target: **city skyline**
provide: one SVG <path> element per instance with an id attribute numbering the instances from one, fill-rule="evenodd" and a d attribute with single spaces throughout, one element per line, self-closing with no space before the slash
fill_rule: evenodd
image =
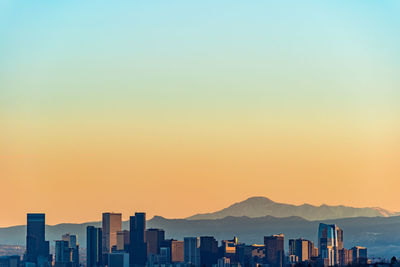
<path id="1" fill-rule="evenodd" d="M 185 236 L 182 242 L 173 238 L 166 239 L 164 229 L 146 228 L 146 213 L 135 212 L 135 215 L 130 217 L 128 234 L 117 236 L 121 229 L 122 222 L 121 214 L 113 213 L 102 213 L 102 228 L 97 228 L 91 225 L 86 225 L 86 258 L 80 259 L 78 239 L 75 234 L 62 234 L 62 240 L 55 240 L 55 254 L 50 254 L 49 241 L 46 241 L 45 214 L 41 213 L 27 213 L 26 251 L 22 258 L 17 255 L 2 257 L 1 259 L 5 267 L 19 267 L 23 266 L 40 267 L 77 267 L 81 266 L 92 267 L 160 267 L 166 266 L 173 267 L 257 267 L 265 265 L 272 267 L 294 267 L 300 263 L 304 263 L 308 266 L 319 267 L 359 265 L 366 266 L 375 263 L 368 259 L 367 247 L 355 246 L 350 249 L 344 248 L 344 231 L 335 224 L 318 223 L 318 247 L 311 241 L 301 238 L 288 240 L 288 253 L 285 252 L 285 237 L 283 233 L 263 236 L 264 244 L 247 244 L 239 241 L 238 237 L 234 236 L 232 240 L 220 240 L 221 246 L 214 235 L 200 236 Z M 112 240 L 111 236 L 117 237 Z M 186 228 L 181 230 L 186 232 Z"/>
<path id="2" fill-rule="evenodd" d="M 400 144 L 400 75 L 399 2 L 395 0 L 281 1 L 183 1 L 83 1 L 5 0 L 0 2 L 0 153 L 1 212 L 8 216 L 0 218 L 0 227 L 25 223 L 24 213 L 37 211 L 49 214 L 48 223 L 92 221 L 104 210 L 131 214 L 135 210 L 146 210 L 149 217 L 159 215 L 170 218 L 180 218 L 221 209 L 237 201 L 254 196 L 267 196 L 281 203 L 344 205 L 358 207 L 379 207 L 400 212 L 398 201 Z"/>

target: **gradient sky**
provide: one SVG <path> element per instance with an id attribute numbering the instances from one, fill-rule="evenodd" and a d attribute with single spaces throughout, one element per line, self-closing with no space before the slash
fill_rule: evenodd
<path id="1" fill-rule="evenodd" d="M 27 212 L 46 212 L 48 224 L 100 220 L 102 211 L 122 211 L 125 219 L 136 211 L 146 211 L 148 216 L 185 217 L 196 213 L 213 211 L 251 196 L 262 195 L 280 202 L 364 206 L 376 206 L 399 211 L 400 159 L 400 1 L 347 0 L 329 1 L 175 0 L 99 1 L 2 0 L 0 4 L 0 191 L 0 226 L 25 223 Z"/>

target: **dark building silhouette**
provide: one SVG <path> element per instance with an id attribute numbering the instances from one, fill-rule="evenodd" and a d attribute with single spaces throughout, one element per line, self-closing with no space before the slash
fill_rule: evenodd
<path id="1" fill-rule="evenodd" d="M 71 254 L 72 259 L 71 259 L 73 267 L 78 267 L 80 266 L 79 261 L 79 245 L 77 242 L 77 235 L 65 234 L 62 236 L 62 240 L 67 241 L 68 243 L 69 248 L 71 249 L 72 255 Z"/>
<path id="2" fill-rule="evenodd" d="M 145 241 L 146 217 L 146 213 L 135 213 L 135 216 L 130 216 L 130 240 L 129 259 L 131 267 L 138 267 L 146 265 L 147 257 L 147 245 Z"/>
<path id="3" fill-rule="evenodd" d="M 72 257 L 72 250 L 69 245 L 69 242 L 64 240 L 58 240 L 56 241 L 55 242 L 55 262 L 54 267 L 71 267 L 73 266 Z"/>
<path id="4" fill-rule="evenodd" d="M 264 238 L 264 243 L 266 251 L 266 259 L 268 264 L 272 267 L 283 267 L 284 265 L 284 237 L 283 233 L 278 235 L 266 236 Z"/>
<path id="5" fill-rule="evenodd" d="M 20 267 L 22 266 L 21 261 L 21 259 L 19 255 L 15 255 L 11 256 L 0 256 L 0 267 Z"/>
<path id="6" fill-rule="evenodd" d="M 35 213 L 28 213 L 27 216 L 27 224 L 26 247 L 26 253 L 24 258 L 26 262 L 34 263 L 38 266 L 48 266 L 51 261 L 51 257 L 49 251 L 49 242 L 45 240 L 45 214 Z"/>
<path id="7" fill-rule="evenodd" d="M 199 238 L 197 237 L 185 237 L 184 240 L 184 263 L 190 266 L 199 266 L 200 264 L 200 255 Z"/>
<path id="8" fill-rule="evenodd" d="M 102 266 L 103 262 L 103 258 L 102 251 L 103 253 L 102 244 L 102 230 L 101 228 L 97 228 L 93 226 L 87 226 L 87 248 L 86 246 L 87 252 L 87 266 L 85 267 L 97 267 Z"/>
<path id="9" fill-rule="evenodd" d="M 147 244 L 147 254 L 150 255 L 155 255 L 160 254 L 160 248 L 165 239 L 165 234 L 164 230 L 152 228 L 147 230 L 146 231 L 145 236 L 145 240 Z"/>
<path id="10" fill-rule="evenodd" d="M 203 236 L 201 237 L 200 238 L 200 262 L 201 266 L 210 267 L 212 267 L 213 264 L 217 264 L 218 254 L 218 243 L 213 236 Z"/>

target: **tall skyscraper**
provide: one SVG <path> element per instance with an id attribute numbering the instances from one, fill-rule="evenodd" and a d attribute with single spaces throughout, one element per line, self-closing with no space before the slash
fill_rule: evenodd
<path id="1" fill-rule="evenodd" d="M 122 230 L 122 214 L 120 213 L 103 213 L 102 218 L 102 232 L 103 236 L 102 237 L 103 253 L 110 253 L 112 248 L 112 247 L 117 245 L 117 232 Z"/>
<path id="2" fill-rule="evenodd" d="M 184 240 L 184 262 L 189 266 L 196 266 L 194 267 L 200 266 L 200 255 L 199 238 L 197 237 L 185 237 Z"/>
<path id="3" fill-rule="evenodd" d="M 87 259 L 87 263 L 86 267 L 98 267 L 102 266 L 103 262 L 102 236 L 102 230 L 101 228 L 97 228 L 93 226 L 87 226 Z"/>
<path id="4" fill-rule="evenodd" d="M 131 267 L 140 267 L 145 266 L 147 259 L 147 245 L 145 241 L 146 219 L 146 213 L 135 213 L 135 216 L 130 216 L 130 242 L 129 259 Z"/>
<path id="5" fill-rule="evenodd" d="M 200 238 L 200 262 L 201 266 L 210 267 L 211 267 L 215 264 L 217 264 L 218 254 L 218 243 L 213 236 L 203 236 L 201 237 Z"/>
<path id="6" fill-rule="evenodd" d="M 319 256 L 323 259 L 328 259 L 328 265 L 330 266 L 339 265 L 339 249 L 343 249 L 343 232 L 338 226 L 334 224 L 330 225 L 322 223 L 319 224 L 318 238 L 318 242 Z"/>
<path id="7" fill-rule="evenodd" d="M 148 256 L 151 255 L 156 255 L 160 253 L 160 248 L 162 243 L 165 239 L 165 234 L 164 230 L 152 228 L 145 231 L 145 240 L 147 244 L 148 249 L 147 252 Z"/>
<path id="8" fill-rule="evenodd" d="M 273 267 L 283 267 L 284 265 L 284 237 L 283 233 L 278 235 L 266 236 L 264 238 L 264 244 L 266 247 L 266 257 L 268 264 L 269 264 Z"/>
<path id="9" fill-rule="evenodd" d="M 27 216 L 27 224 L 26 247 L 26 253 L 24 258 L 26 262 L 34 263 L 38 266 L 45 266 L 49 265 L 51 261 L 51 257 L 49 253 L 49 242 L 45 240 L 45 214 L 35 213 L 28 213 Z"/>
<path id="10" fill-rule="evenodd" d="M 68 243 L 69 248 L 72 250 L 72 266 L 75 267 L 79 267 L 79 246 L 77 242 L 77 235 L 65 234 L 62 236 L 62 240 L 67 241 Z"/>

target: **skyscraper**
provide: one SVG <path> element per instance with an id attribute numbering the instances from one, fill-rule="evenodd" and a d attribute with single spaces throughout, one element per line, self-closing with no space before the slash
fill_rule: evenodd
<path id="1" fill-rule="evenodd" d="M 26 244 L 26 248 L 25 261 L 28 262 L 37 264 L 39 266 L 47 266 L 51 261 L 51 257 L 49 253 L 49 242 L 45 240 L 45 214 L 33 213 L 29 213 L 27 216 L 27 227 Z"/>
<path id="2" fill-rule="evenodd" d="M 147 244 L 148 249 L 147 252 L 148 255 L 156 255 L 160 253 L 160 248 L 162 243 L 165 239 L 165 234 L 164 230 L 152 228 L 145 231 L 145 240 Z"/>
<path id="3" fill-rule="evenodd" d="M 102 232 L 103 236 L 102 237 L 103 253 L 110 253 L 112 248 L 112 247 L 117 245 L 117 231 L 121 231 L 122 225 L 122 214 L 120 213 L 103 213 L 102 218 Z"/>
<path id="4" fill-rule="evenodd" d="M 352 260 L 353 264 L 358 264 L 360 265 L 367 264 L 368 260 L 367 252 L 367 248 L 358 246 L 351 248 L 352 252 Z"/>
<path id="5" fill-rule="evenodd" d="M 171 263 L 180 263 L 184 262 L 184 241 L 182 241 L 172 240 L 171 245 L 171 250 L 170 248 L 171 256 Z"/>
<path id="6" fill-rule="evenodd" d="M 69 245 L 69 242 L 64 240 L 59 240 L 55 241 L 55 267 L 72 267 L 72 250 Z"/>
<path id="7" fill-rule="evenodd" d="M 201 237 L 200 238 L 200 262 L 201 266 L 211 267 L 215 264 L 217 264 L 218 254 L 218 243 L 213 236 L 203 236 Z"/>
<path id="8" fill-rule="evenodd" d="M 68 243 L 69 248 L 72 250 L 72 266 L 77 267 L 79 266 L 79 246 L 77 242 L 77 235 L 65 234 L 62 236 L 62 240 L 67 241 Z"/>
<path id="9" fill-rule="evenodd" d="M 296 262 L 302 262 L 312 259 L 310 258 L 316 256 L 315 253 L 314 243 L 308 240 L 302 239 L 304 238 L 300 238 L 298 239 L 293 239 L 289 240 L 289 255 L 291 256 L 295 256 Z"/>
<path id="10" fill-rule="evenodd" d="M 146 213 L 135 213 L 135 216 L 130 216 L 130 242 L 129 259 L 131 267 L 138 267 L 145 266 L 147 259 L 147 245 L 145 241 L 146 217 Z"/>
<path id="11" fill-rule="evenodd" d="M 102 247 L 102 230 L 101 228 L 97 228 L 93 226 L 87 226 L 87 258 L 87 266 L 85 267 L 98 267 L 102 266 L 103 257 L 102 252 L 103 252 Z"/>
<path id="12" fill-rule="evenodd" d="M 200 266 L 200 255 L 199 238 L 197 237 L 185 237 L 184 240 L 184 263 L 190 266 Z"/>
<path id="13" fill-rule="evenodd" d="M 284 265 L 284 237 L 283 233 L 278 235 L 266 236 L 264 238 L 264 244 L 266 248 L 266 259 L 268 263 L 269 264 L 273 267 L 283 267 Z"/>
<path id="14" fill-rule="evenodd" d="M 330 225 L 322 223 L 319 224 L 318 239 L 318 244 L 319 254 L 320 258 L 324 259 L 328 259 L 328 265 L 333 266 L 339 264 L 339 249 L 343 249 L 343 232 L 338 226 L 334 224 Z"/>

